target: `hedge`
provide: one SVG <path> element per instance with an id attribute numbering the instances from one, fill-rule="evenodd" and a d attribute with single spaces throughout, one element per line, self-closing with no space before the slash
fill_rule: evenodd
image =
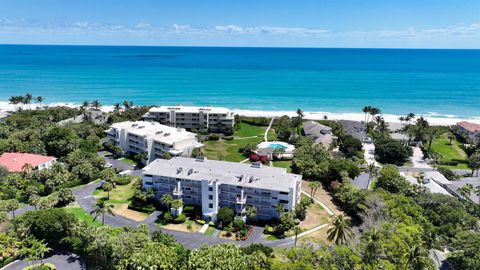
<path id="1" fill-rule="evenodd" d="M 178 216 L 174 218 L 173 223 L 176 224 L 180 224 L 185 222 L 186 220 L 186 216 L 183 214 L 182 214 L 178 215 Z"/>
<path id="2" fill-rule="evenodd" d="M 132 180 L 132 177 L 130 176 L 117 176 L 115 179 L 115 183 L 119 185 L 125 185 L 129 184 Z"/>

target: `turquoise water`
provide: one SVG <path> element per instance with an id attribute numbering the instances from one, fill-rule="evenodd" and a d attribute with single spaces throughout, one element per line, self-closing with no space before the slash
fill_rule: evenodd
<path id="1" fill-rule="evenodd" d="M 283 149 L 287 149 L 288 148 L 281 144 L 271 144 L 270 143 L 269 148 Z"/>
<path id="2" fill-rule="evenodd" d="M 28 92 L 46 97 L 46 102 L 68 102 L 79 103 L 85 100 L 99 99 L 106 106 L 126 99 L 137 104 L 154 104 L 215 105 L 239 109 L 262 110 L 293 110 L 300 108 L 306 111 L 351 112 L 361 113 L 360 108 L 366 105 L 378 106 L 384 113 L 401 114 L 412 112 L 424 114 L 453 115 L 466 118 L 480 116 L 480 50 L 420 50 L 378 49 L 298 49 L 276 48 L 216 48 L 194 47 L 120 47 L 98 46 L 42 46 L 0 45 L 0 100 Z"/>

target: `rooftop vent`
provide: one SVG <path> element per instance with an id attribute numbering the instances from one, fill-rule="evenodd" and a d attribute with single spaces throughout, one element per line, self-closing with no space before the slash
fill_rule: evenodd
<path id="1" fill-rule="evenodd" d="M 181 173 L 183 170 L 183 168 L 181 167 L 177 169 L 177 174 Z"/>
<path id="2" fill-rule="evenodd" d="M 249 179 L 249 183 L 251 183 L 255 180 L 253 176 L 252 175 Z"/>
<path id="3" fill-rule="evenodd" d="M 165 133 L 164 136 L 166 137 L 170 135 L 170 133 Z"/>
<path id="4" fill-rule="evenodd" d="M 163 133 L 163 131 L 158 131 L 154 134 L 158 135 Z"/>
<path id="5" fill-rule="evenodd" d="M 190 175 L 194 172 L 192 168 L 188 170 L 188 175 Z"/>

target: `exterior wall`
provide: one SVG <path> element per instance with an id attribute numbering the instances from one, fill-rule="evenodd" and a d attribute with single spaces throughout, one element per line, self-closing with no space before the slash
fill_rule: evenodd
<path id="1" fill-rule="evenodd" d="M 172 178 L 154 175 L 143 174 L 142 183 L 144 188 L 154 188 L 156 191 L 156 198 L 160 200 L 163 194 L 169 194 L 176 198 L 172 194 L 173 190 L 177 187 L 177 181 L 180 181 L 183 193 L 182 200 L 187 204 L 200 205 L 205 219 L 216 220 L 216 216 L 220 207 L 229 207 L 234 209 L 237 215 L 241 210 L 240 204 L 237 203 L 237 198 L 241 196 L 241 192 L 243 188 L 246 204 L 243 208 L 248 205 L 256 207 L 257 211 L 257 219 L 262 220 L 269 220 L 279 217 L 274 207 L 279 203 L 283 203 L 286 211 L 292 211 L 300 198 L 300 180 L 295 188 L 291 188 L 289 192 L 283 192 L 272 190 L 244 187 L 226 184 L 222 184 L 218 181 L 214 181 L 202 180 L 203 181 Z"/>
<path id="2" fill-rule="evenodd" d="M 197 128 L 198 129 L 208 129 L 219 130 L 221 131 L 225 129 L 225 127 L 234 127 L 234 116 L 227 113 L 211 113 L 204 110 L 200 110 L 197 112 L 183 112 L 172 109 L 168 112 L 149 112 L 144 116 L 144 120 L 157 121 L 162 124 L 189 129 Z M 218 129 L 218 122 L 222 123 L 222 128 Z"/>
<path id="3" fill-rule="evenodd" d="M 480 140 L 479 135 L 480 137 L 480 132 L 471 132 L 468 130 L 462 127 L 457 125 L 457 126 L 456 130 L 457 134 L 463 135 L 471 139 L 473 143 L 477 143 Z"/>
<path id="4" fill-rule="evenodd" d="M 39 171 L 40 170 L 47 168 L 50 168 L 52 164 L 56 162 L 56 159 L 54 159 L 50 161 L 39 165 L 36 167 Z"/>

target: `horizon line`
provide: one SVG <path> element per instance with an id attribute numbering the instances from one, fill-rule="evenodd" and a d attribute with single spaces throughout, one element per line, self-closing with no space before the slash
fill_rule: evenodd
<path id="1" fill-rule="evenodd" d="M 231 48 L 274 49 L 348 49 L 371 50 L 376 50 L 374 49 L 383 50 L 480 50 L 480 48 L 451 48 L 445 47 L 435 48 L 437 47 L 425 48 L 420 47 L 416 48 L 410 47 L 405 48 L 399 47 L 319 47 L 297 46 L 243 46 L 231 45 L 233 46 L 225 45 L 147 45 L 131 44 L 129 45 L 119 44 L 62 44 L 31 43 L 30 43 L 0 43 L 0 46 L 60 46 L 83 47 L 159 47 L 182 48 Z"/>

